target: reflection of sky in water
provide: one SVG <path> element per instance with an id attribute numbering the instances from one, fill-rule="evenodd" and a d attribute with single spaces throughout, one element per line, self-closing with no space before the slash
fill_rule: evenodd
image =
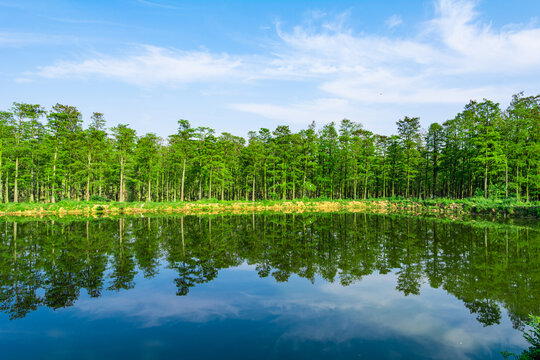
<path id="1" fill-rule="evenodd" d="M 423 286 L 419 296 L 406 296 L 396 290 L 397 279 L 393 274 L 365 276 L 362 281 L 346 287 L 317 278 L 314 286 L 307 280 L 292 276 L 287 283 L 277 283 L 272 277 L 260 279 L 251 266 L 243 265 L 237 268 L 222 270 L 214 281 L 194 287 L 187 296 L 177 297 L 174 279 L 178 274 L 165 268 L 153 280 L 137 275 L 135 289 L 116 292 L 105 292 L 101 298 L 90 298 L 83 293 L 74 307 L 57 310 L 41 308 L 21 320 L 1 322 L 0 340 L 5 358 L 73 358 L 73 354 L 80 354 L 79 358 L 228 358 L 243 359 L 356 358 L 377 359 L 436 358 L 451 359 L 474 358 L 502 358 L 498 352 L 504 349 L 517 351 L 526 346 L 520 332 L 513 329 L 504 312 L 500 325 L 483 327 L 460 301 L 443 290 Z"/>

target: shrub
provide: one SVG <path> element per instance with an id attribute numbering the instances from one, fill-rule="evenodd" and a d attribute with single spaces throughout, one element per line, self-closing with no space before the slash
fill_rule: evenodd
<path id="1" fill-rule="evenodd" d="M 525 332 L 523 336 L 531 346 L 522 353 L 518 355 L 504 351 L 501 353 L 506 360 L 512 355 L 515 359 L 522 360 L 529 360 L 540 359 L 540 316 L 529 315 L 531 320 L 525 324 L 531 327 L 531 329 L 529 332 Z"/>
<path id="2" fill-rule="evenodd" d="M 108 202 L 111 201 L 107 198 L 102 196 L 96 195 L 91 195 L 89 199 L 90 201 L 101 202 Z"/>

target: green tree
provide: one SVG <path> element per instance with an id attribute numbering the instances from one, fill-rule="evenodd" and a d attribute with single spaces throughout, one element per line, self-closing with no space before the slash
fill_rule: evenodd
<path id="1" fill-rule="evenodd" d="M 78 147 L 75 146 L 75 141 L 82 130 L 82 116 L 76 107 L 56 103 L 48 115 L 49 143 L 53 154 L 52 165 L 52 172 L 48 174 L 48 180 L 50 187 L 50 200 L 53 204 L 59 198 L 68 195 L 69 165 L 72 161 L 72 151 Z"/>
<path id="2" fill-rule="evenodd" d="M 406 180 L 406 189 L 405 196 L 409 197 L 411 180 L 414 179 L 418 172 L 418 165 L 420 158 L 419 148 L 421 139 L 419 117 L 408 118 L 407 116 L 397 122 L 399 136 L 400 136 L 402 143 L 404 159 L 404 168 Z"/>
<path id="3" fill-rule="evenodd" d="M 127 125 L 123 124 L 120 124 L 112 128 L 112 132 L 115 140 L 115 147 L 118 158 L 120 170 L 118 188 L 118 201 L 122 202 L 128 200 L 128 195 L 126 185 L 127 177 L 126 172 L 128 164 L 131 160 L 136 140 L 136 132 Z"/>

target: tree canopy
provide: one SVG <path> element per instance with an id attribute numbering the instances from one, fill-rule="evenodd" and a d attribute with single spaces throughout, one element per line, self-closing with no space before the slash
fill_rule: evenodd
<path id="1" fill-rule="evenodd" d="M 378 135 L 363 128 L 361 124 L 344 118 L 339 124 L 332 122 L 317 130 L 314 123 L 295 134 L 288 126 L 279 126 L 273 131 L 263 128 L 258 131 L 250 131 L 247 140 L 229 133 L 216 134 L 214 129 L 206 127 L 193 127 L 187 119 L 178 120 L 178 132 L 162 139 L 154 133 L 139 135 L 127 124 L 120 124 L 107 131 L 104 114 L 97 112 L 93 114 L 87 128 L 83 127 L 82 115 L 75 106 L 56 104 L 48 111 L 38 104 L 14 103 L 10 111 L 0 111 L 0 202 L 54 202 L 64 199 L 78 200 L 107 199 L 121 201 L 188 201 L 205 199 L 242 200 L 315 198 L 350 199 L 396 196 L 423 198 L 443 197 L 462 198 L 477 196 L 517 199 L 527 201 L 540 199 L 540 95 L 526 97 L 521 93 L 515 95 L 506 111 L 490 100 L 470 101 L 459 114 L 441 124 L 433 123 L 426 129 L 421 128 L 419 118 L 406 116 L 397 121 L 398 133 L 392 136 Z"/>

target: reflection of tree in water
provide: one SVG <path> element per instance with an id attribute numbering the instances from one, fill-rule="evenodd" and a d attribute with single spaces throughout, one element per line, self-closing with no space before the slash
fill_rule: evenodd
<path id="1" fill-rule="evenodd" d="M 501 314 L 499 306 L 494 302 L 488 299 L 482 300 L 476 300 L 470 303 L 465 301 L 464 303 L 467 308 L 473 313 L 477 315 L 476 319 L 485 326 L 489 326 L 495 324 L 499 324 L 501 319 Z"/>
<path id="2" fill-rule="evenodd" d="M 178 289 L 176 294 L 180 296 L 184 296 L 188 294 L 190 288 L 198 284 L 202 284 L 210 281 L 217 277 L 218 271 L 212 264 L 195 262 L 188 262 L 179 263 L 176 268 L 179 276 L 174 280 Z"/>
<path id="3" fill-rule="evenodd" d="M 406 264 L 403 269 L 397 272 L 398 277 L 396 289 L 404 293 L 406 296 L 411 294 L 416 295 L 420 294 L 420 291 L 422 276 L 421 272 L 419 272 L 419 266 L 412 265 L 410 264 Z"/>
<path id="4" fill-rule="evenodd" d="M 32 271 L 33 259 L 17 244 L 21 241 L 17 237 L 20 231 L 17 223 L 9 224 L 12 231 L 8 231 L 8 223 L 6 223 L 3 237 L 8 246 L 2 248 L 0 253 L 1 269 L 5 269 L 8 271 L 0 271 L 0 282 L 2 285 L 0 288 L 0 310 L 9 314 L 10 319 L 23 318 L 28 313 L 35 310 L 43 302 L 36 294 L 40 282 L 36 275 Z"/>
<path id="5" fill-rule="evenodd" d="M 317 277 L 346 286 L 359 281 L 366 275 L 394 273 L 397 279 L 396 289 L 406 295 L 419 294 L 423 283 L 442 288 L 461 300 L 484 326 L 500 323 L 502 307 L 506 308 L 514 326 L 519 327 L 529 313 L 539 313 L 540 283 L 540 248 L 538 231 L 530 228 L 489 223 L 461 224 L 432 219 L 356 214 L 290 215 L 204 216 L 110 219 L 83 222 L 66 220 L 13 223 L 5 221 L 0 239 L 0 309 L 12 318 L 19 318 L 43 305 L 56 309 L 73 305 L 84 288 L 91 297 L 100 297 L 104 289 L 118 291 L 134 287 L 137 272 L 149 278 L 158 275 L 161 263 L 178 273 L 174 280 L 178 295 L 187 295 L 192 288 L 217 278 L 219 270 L 246 263 L 253 264 L 260 277 L 272 276 L 277 282 L 286 281 L 294 274 L 314 282 Z"/>

